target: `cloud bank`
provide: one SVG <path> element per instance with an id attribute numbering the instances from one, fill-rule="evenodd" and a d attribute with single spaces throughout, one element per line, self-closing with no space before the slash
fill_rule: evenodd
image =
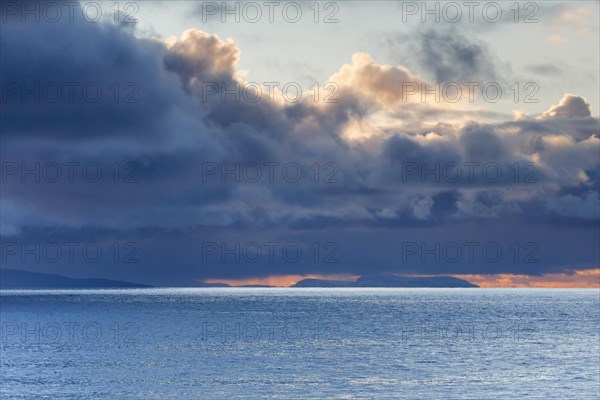
<path id="1" fill-rule="evenodd" d="M 405 57 L 417 57 L 430 68 L 415 72 L 402 65 L 379 65 L 368 53 L 356 52 L 329 77 L 330 87 L 322 87 L 318 101 L 307 89 L 298 100 L 281 86 L 249 83 L 236 65 L 244 53 L 233 40 L 194 29 L 187 30 L 178 38 L 137 38 L 135 30 L 121 24 L 78 21 L 53 24 L 25 24 L 10 18 L 2 27 L 1 46 L 2 115 L 1 130 L 2 183 L 0 232 L 4 242 L 18 243 L 134 241 L 139 247 L 140 264 L 122 265 L 109 261 L 80 266 L 65 261 L 50 265 L 57 273 L 86 274 L 158 284 L 191 284 L 198 279 L 235 278 L 292 274 L 365 274 L 374 272 L 467 274 L 506 273 L 539 274 L 598 268 L 599 176 L 599 125 L 585 99 L 572 93 L 549 101 L 546 113 L 494 120 L 476 119 L 483 112 L 465 100 L 454 103 L 417 95 L 430 73 L 440 80 L 469 79 L 483 69 L 495 73 L 485 48 L 460 41 L 459 36 L 446 40 L 426 32 Z M 295 263 L 276 253 L 273 261 L 248 262 L 248 257 L 222 259 L 219 253 L 203 260 L 203 243 L 214 242 L 227 248 L 271 241 L 299 244 L 306 256 Z M 506 255 L 498 262 L 473 261 L 423 255 L 421 249 L 473 241 L 499 244 Z M 534 263 L 516 262 L 511 246 L 538 245 Z M 43 269 L 47 266 L 7 254 L 6 265 Z M 325 262 L 326 243 L 335 243 L 335 262 Z M 57 182 L 47 177 L 57 163 L 63 176 Z M 407 243 L 416 243 L 420 253 L 407 258 Z M 89 165 L 103 172 L 97 180 L 90 178 Z M 471 64 L 470 68 L 454 69 L 456 59 Z M 71 167 L 75 173 L 71 182 L 67 177 Z"/>

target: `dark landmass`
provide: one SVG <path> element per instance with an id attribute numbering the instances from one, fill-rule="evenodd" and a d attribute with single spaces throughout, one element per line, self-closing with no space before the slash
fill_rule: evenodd
<path id="1" fill-rule="evenodd" d="M 329 280 L 315 279 L 309 278 L 311 279 L 303 279 L 290 287 L 354 287 L 356 282 L 352 281 L 343 281 Z"/>
<path id="2" fill-rule="evenodd" d="M 194 286 L 190 286 L 193 288 L 193 287 L 204 288 L 212 288 L 210 287 L 219 288 L 226 288 L 231 287 L 229 284 L 225 283 L 210 283 L 200 282 L 202 283 L 198 283 Z"/>
<path id="3" fill-rule="evenodd" d="M 298 282 L 291 287 L 387 287 L 392 288 L 396 287 L 401 288 L 477 288 L 478 286 L 467 281 L 449 276 L 421 277 L 406 277 L 391 275 L 383 275 L 381 276 L 361 276 L 355 281 L 342 281 L 311 279 L 305 279 Z"/>
<path id="4" fill-rule="evenodd" d="M 235 287 L 252 288 L 271 288 L 275 286 L 265 285 L 260 285 L 256 284 L 258 285 L 247 285 L 235 286 Z"/>
<path id="5" fill-rule="evenodd" d="M 72 288 L 148 288 L 152 286 L 116 280 L 91 278 L 87 279 L 76 279 L 60 275 L 40 273 L 20 270 L 6 269 L 0 269 L 0 289 L 28 289 L 55 288 L 59 289 Z"/>
<path id="6" fill-rule="evenodd" d="M 65 276 L 10 269 L 0 269 L 0 289 L 40 289 L 45 288 L 52 289 L 79 288 L 83 289 L 92 288 L 150 288 L 150 285 L 115 280 L 94 278 L 82 279 L 70 278 Z M 312 287 L 319 288 L 351 287 L 426 288 L 474 288 L 479 287 L 465 280 L 447 276 L 421 277 L 406 277 L 391 275 L 380 275 L 376 276 L 361 276 L 355 281 L 345 281 L 314 279 L 303 279 L 290 287 L 295 288 L 308 288 Z M 200 283 L 194 287 L 211 287 L 222 288 L 233 287 L 225 283 Z M 268 288 L 274 286 L 264 285 L 245 285 L 235 287 L 258 288 Z"/>

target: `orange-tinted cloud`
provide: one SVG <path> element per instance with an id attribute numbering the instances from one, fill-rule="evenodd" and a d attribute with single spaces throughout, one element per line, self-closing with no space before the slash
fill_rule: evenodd
<path id="1" fill-rule="evenodd" d="M 572 94 L 566 93 L 557 105 L 553 105 L 549 110 L 542 114 L 541 118 L 575 117 L 579 117 L 582 118 L 591 116 L 590 104 L 587 103 L 585 98 Z"/>
<path id="2" fill-rule="evenodd" d="M 545 274 L 541 276 L 534 276 L 510 274 L 478 275 L 454 275 L 455 277 L 467 280 L 481 287 L 500 287 L 523 288 L 531 287 L 542 288 L 600 288 L 600 269 L 584 270 L 576 271 L 572 274 L 561 273 L 553 274 Z"/>
<path id="3" fill-rule="evenodd" d="M 401 101 L 407 90 L 409 85 L 413 95 L 418 91 L 422 79 L 403 66 L 396 66 L 380 64 L 376 64 L 372 57 L 368 53 L 358 52 L 353 54 L 352 59 L 352 64 L 344 64 L 337 73 L 333 74 L 329 79 L 329 82 L 334 82 L 341 86 L 342 95 L 348 95 L 347 90 L 351 91 L 354 95 L 370 101 L 384 106 L 388 106 Z"/>

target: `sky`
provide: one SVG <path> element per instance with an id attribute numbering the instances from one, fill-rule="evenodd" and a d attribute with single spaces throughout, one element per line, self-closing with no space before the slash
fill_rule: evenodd
<path id="1" fill-rule="evenodd" d="M 600 285 L 600 254 L 599 2 L 475 2 L 472 9 L 463 2 L 340 1 L 336 2 L 216 2 L 170 1 L 51 3 L 8 1 L 1 8 L 0 226 L 2 267 L 74 276 L 119 279 L 159 286 L 193 286 L 206 282 L 289 286 L 302 278 L 353 279 L 362 275 L 453 275 L 484 286 L 591 287 Z"/>

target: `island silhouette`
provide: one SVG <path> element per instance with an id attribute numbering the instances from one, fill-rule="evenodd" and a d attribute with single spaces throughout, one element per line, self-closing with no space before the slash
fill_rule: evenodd
<path id="1" fill-rule="evenodd" d="M 336 288 L 351 287 L 360 288 L 373 287 L 396 288 L 477 288 L 478 286 L 465 280 L 449 276 L 424 276 L 420 277 L 392 275 L 382 275 L 362 276 L 354 281 L 331 280 L 307 278 L 299 281 L 290 287 L 295 288 Z M 34 272 L 30 271 L 11 269 L 0 269 L 0 289 L 73 288 L 150 288 L 154 286 L 124 281 L 99 278 L 73 278 L 61 275 Z M 199 283 L 195 287 L 274 287 L 265 285 L 256 285 L 234 286 L 224 283 Z"/>

